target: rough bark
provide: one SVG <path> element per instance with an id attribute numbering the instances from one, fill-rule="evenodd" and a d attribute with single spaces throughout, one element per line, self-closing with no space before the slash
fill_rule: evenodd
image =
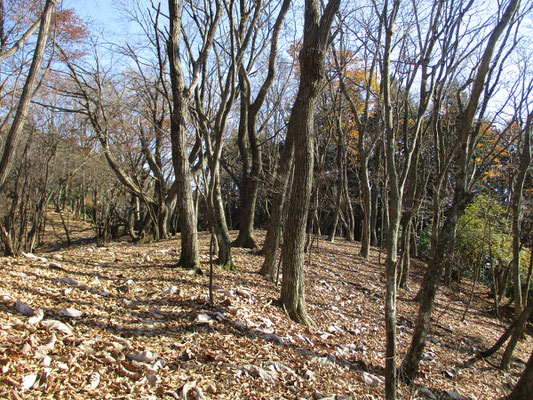
<path id="1" fill-rule="evenodd" d="M 196 216 L 193 203 L 192 190 L 192 180 L 188 155 L 186 127 L 186 116 L 190 94 L 186 95 L 185 83 L 181 65 L 180 52 L 181 30 L 181 5 L 179 0 L 170 0 L 169 5 L 170 31 L 167 47 L 170 64 L 170 73 L 172 88 L 171 137 L 172 160 L 176 179 L 178 183 L 177 194 L 177 205 L 179 214 L 181 235 L 181 253 L 177 265 L 186 268 L 195 268 L 198 264 L 198 245 Z"/>
<path id="2" fill-rule="evenodd" d="M 288 314 L 294 321 L 304 324 L 312 323 L 305 308 L 304 255 L 304 247 L 306 227 L 312 184 L 314 156 L 314 112 L 317 99 L 325 73 L 324 63 L 330 36 L 330 30 L 333 19 L 340 5 L 340 0 L 330 0 L 325 8 L 323 16 L 319 16 L 319 5 L 317 0 L 305 0 L 304 38 L 299 57 L 301 72 L 298 93 L 291 114 L 288 127 L 287 135 L 294 138 L 295 167 L 287 220 L 285 227 L 282 256 L 283 276 L 280 301 Z"/>

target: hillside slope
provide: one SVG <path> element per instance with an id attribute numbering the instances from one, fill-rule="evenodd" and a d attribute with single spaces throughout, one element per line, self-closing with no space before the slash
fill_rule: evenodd
<path id="1" fill-rule="evenodd" d="M 0 258 L 0 269 L 0 398 L 58 398 L 147 399 L 151 398 L 268 399 L 330 398 L 383 399 L 382 369 L 384 364 L 383 266 L 379 264 L 377 250 L 373 249 L 371 261 L 358 257 L 359 243 L 350 243 L 341 239 L 332 244 L 321 238 L 319 248 L 313 248 L 306 278 L 308 310 L 316 325 L 308 328 L 293 324 L 275 303 L 280 288 L 256 274 L 263 257 L 240 248 L 233 251 L 238 273 L 215 270 L 215 307 L 208 303 L 208 277 L 172 267 L 177 259 L 178 237 L 157 243 L 135 245 L 121 240 L 100 248 L 91 243 L 40 253 L 36 257 Z M 496 399 L 509 392 L 522 371 L 533 346 L 532 337 L 519 343 L 510 372 L 502 372 L 483 360 L 469 368 L 459 368 L 478 349 L 492 345 L 508 324 L 499 322 L 486 312 L 490 307 L 486 288 L 477 288 L 473 307 L 464 322 L 460 322 L 469 289 L 467 281 L 460 287 L 442 289 L 437 298 L 432 332 L 416 387 L 400 386 L 401 399 L 425 398 L 419 389 L 426 388 L 445 399 L 444 391 L 451 391 L 473 399 Z M 424 265 L 416 261 L 409 291 L 399 290 L 399 353 L 403 355 L 409 342 L 418 305 L 411 300 L 416 293 Z M 209 268 L 209 236 L 200 234 L 201 259 L 204 272 Z M 497 364 L 501 353 L 491 363 Z"/>

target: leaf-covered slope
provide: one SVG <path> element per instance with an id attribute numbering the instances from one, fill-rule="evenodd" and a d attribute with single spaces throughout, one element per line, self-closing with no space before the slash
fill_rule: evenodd
<path id="1" fill-rule="evenodd" d="M 234 260 L 239 269 L 237 273 L 215 270 L 215 307 L 208 304 L 208 277 L 172 267 L 177 259 L 178 239 L 136 246 L 126 242 L 113 243 L 104 248 L 85 245 L 15 259 L 1 258 L 0 263 L 0 398 L 158 398 L 269 399 L 328 398 L 379 399 L 383 397 L 382 367 L 384 363 L 383 269 L 375 249 L 369 262 L 358 257 L 359 244 L 339 240 L 332 244 L 321 239 L 319 248 L 314 247 L 308 262 L 306 284 L 309 312 L 316 326 L 307 328 L 293 324 L 275 302 L 278 296 L 278 288 L 255 273 L 261 265 L 262 256 L 240 249 L 234 249 Z M 445 288 L 438 297 L 432 333 L 425 353 L 417 388 L 400 387 L 400 397 L 404 399 L 434 395 L 449 398 L 445 391 L 473 398 L 496 399 L 507 393 L 517 380 L 533 344 L 531 337 L 519 344 L 511 372 L 505 374 L 484 361 L 462 370 L 460 364 L 470 358 L 477 349 L 490 346 L 504 330 L 504 326 L 484 312 L 490 308 L 484 287 L 476 291 L 474 307 L 464 323 L 460 321 L 469 288 L 466 284 L 451 291 Z M 398 306 L 399 334 L 399 353 L 405 353 L 416 314 L 417 304 L 411 301 L 416 293 L 423 265 L 415 261 L 415 275 L 408 291 L 400 290 Z M 209 270 L 208 235 L 200 234 L 203 270 Z"/>

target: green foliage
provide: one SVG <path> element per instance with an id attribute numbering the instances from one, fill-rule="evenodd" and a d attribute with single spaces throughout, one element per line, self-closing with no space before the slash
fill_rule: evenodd
<path id="1" fill-rule="evenodd" d="M 457 230 L 457 237 L 455 255 L 457 262 L 466 269 L 480 264 L 483 279 L 483 273 L 490 264 L 503 266 L 509 264 L 512 259 L 512 233 L 511 222 L 503 206 L 496 199 L 482 193 L 467 208 L 464 215 L 459 220 Z M 529 249 L 523 249 L 521 254 L 522 272 L 525 278 L 529 257 Z"/>
<path id="2" fill-rule="evenodd" d="M 426 225 L 421 231 L 417 232 L 416 239 L 416 243 L 419 256 L 425 257 L 428 255 L 431 248 L 431 241 L 432 229 L 431 224 Z"/>
<path id="3" fill-rule="evenodd" d="M 483 264 L 487 262 L 492 262 L 502 264 L 508 264 L 512 258 L 512 241 L 510 220 L 506 217 L 506 211 L 496 200 L 485 194 L 479 196 L 467 208 L 464 215 L 459 220 L 457 230 L 456 255 L 460 263 L 466 265 Z"/>

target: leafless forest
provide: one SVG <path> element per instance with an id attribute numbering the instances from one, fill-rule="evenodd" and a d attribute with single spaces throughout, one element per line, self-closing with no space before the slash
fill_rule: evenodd
<path id="1" fill-rule="evenodd" d="M 63 0 L 0 0 L 0 249 L 3 280 L 0 284 L 0 398 L 352 399 L 533 399 L 533 253 L 533 181 L 531 165 L 533 114 L 533 1 L 512 0 L 485 1 L 475 0 L 238 0 L 109 1 L 116 25 L 85 16 L 90 5 Z"/>

